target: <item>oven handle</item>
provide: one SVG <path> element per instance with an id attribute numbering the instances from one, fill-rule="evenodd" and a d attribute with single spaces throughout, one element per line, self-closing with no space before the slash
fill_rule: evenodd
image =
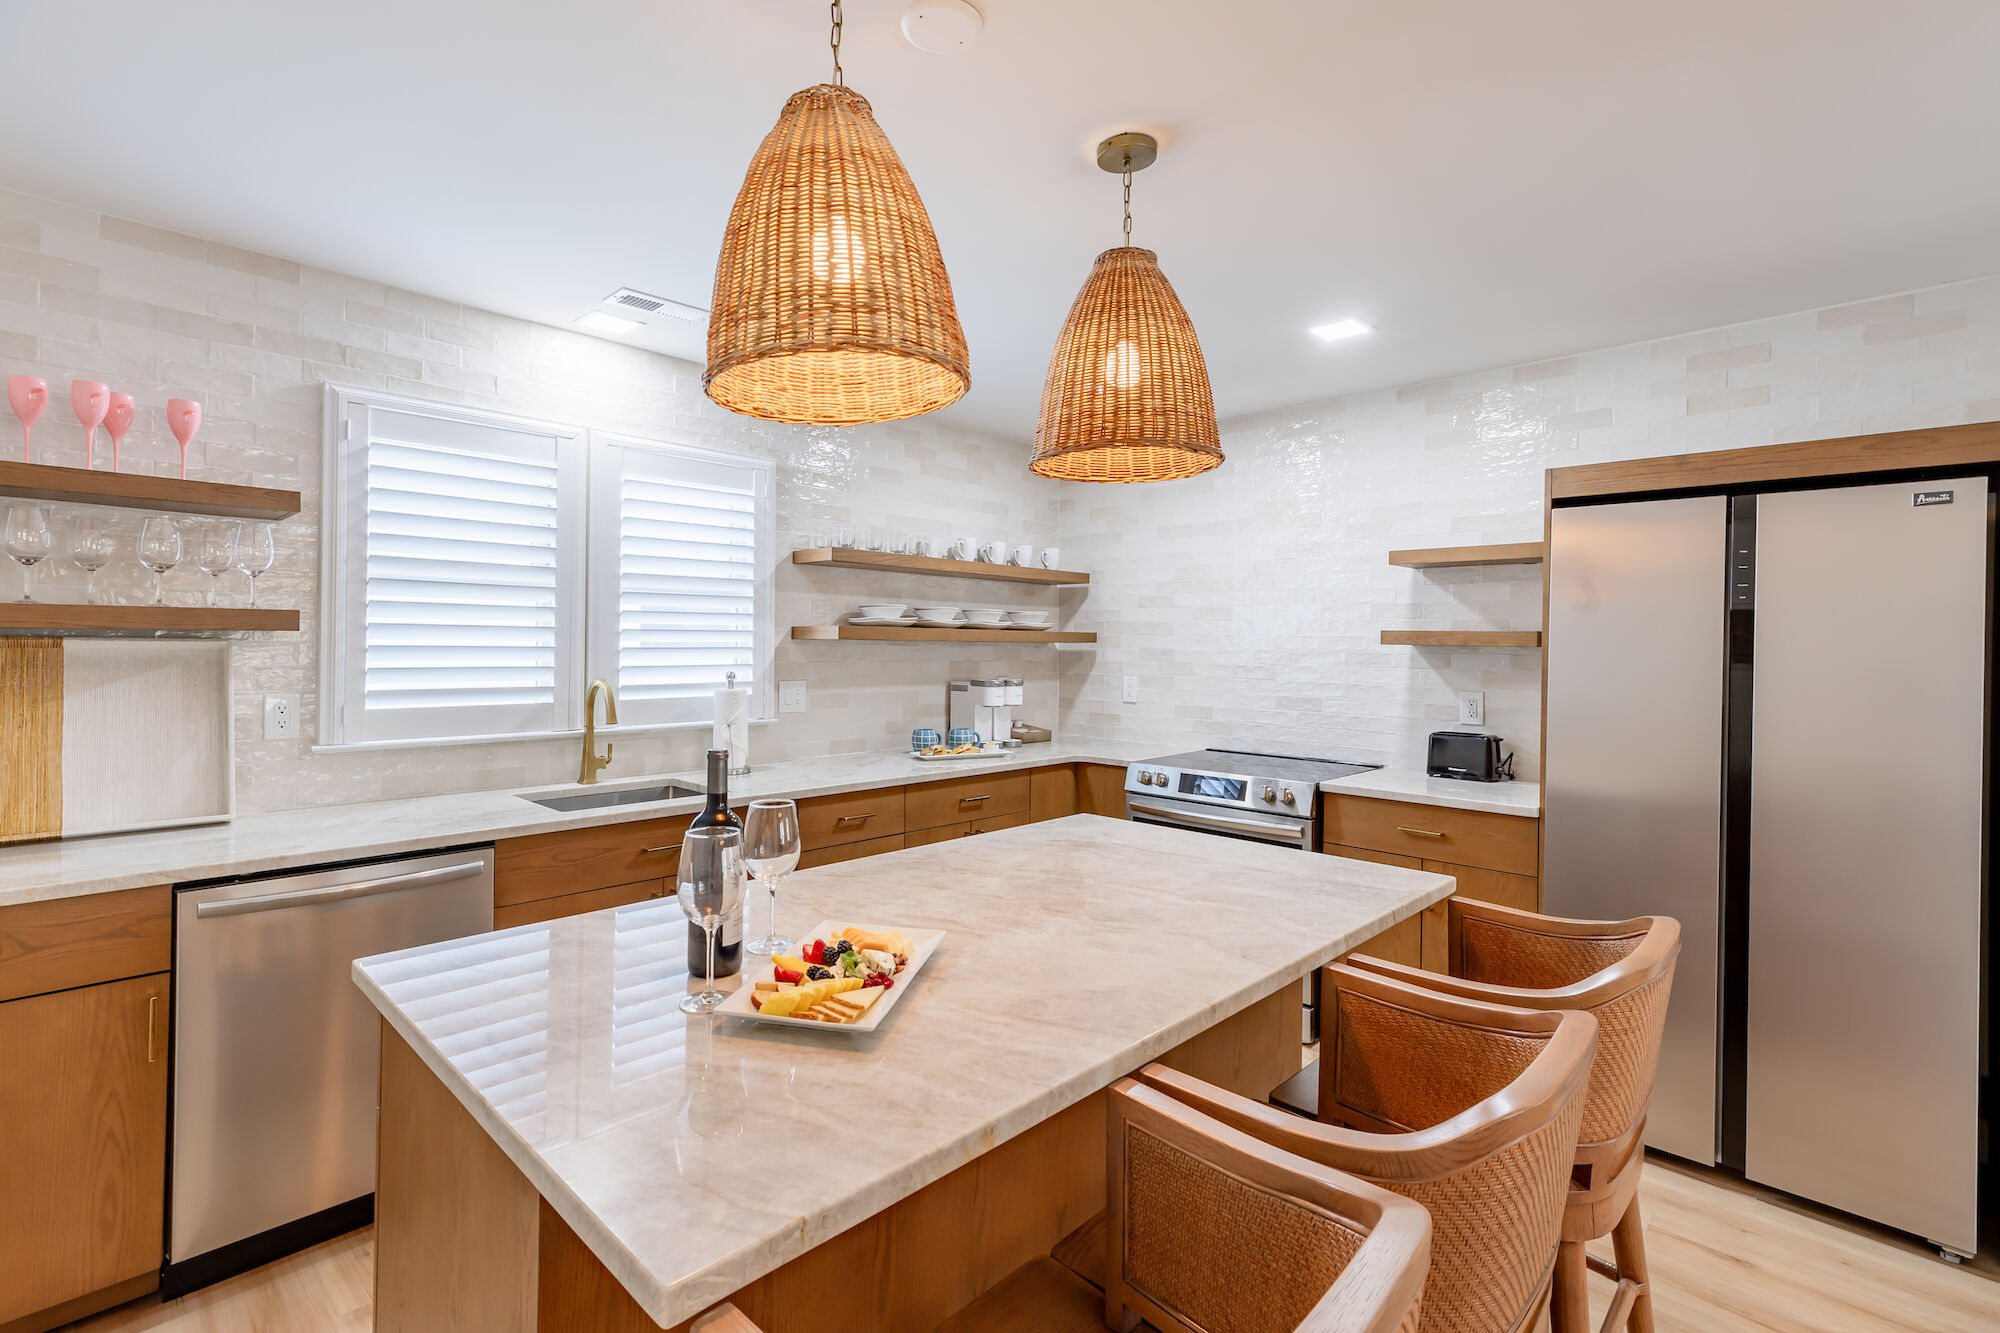
<path id="1" fill-rule="evenodd" d="M 1167 823 L 1239 833 L 1265 841 L 1306 846 L 1311 836 L 1311 824 L 1278 824 L 1259 820 L 1237 819 L 1178 807 L 1170 808 L 1149 804 L 1128 794 L 1128 812 L 1153 816 Z"/>

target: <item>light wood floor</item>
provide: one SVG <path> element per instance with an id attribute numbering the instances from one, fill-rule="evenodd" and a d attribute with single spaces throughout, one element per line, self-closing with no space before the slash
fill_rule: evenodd
<path id="1" fill-rule="evenodd" d="M 2000 1327 L 2000 1268 L 1989 1253 L 1973 1268 L 1949 1267 L 1918 1246 L 1711 1175 L 1650 1160 L 1641 1186 L 1660 1333 L 1991 1333 Z M 77 1333 L 362 1333 L 372 1328 L 372 1230 L 363 1230 L 168 1304 L 143 1300 L 69 1327 Z M 1610 1284 L 1593 1278 L 1595 1315 L 1601 1320 Z"/>

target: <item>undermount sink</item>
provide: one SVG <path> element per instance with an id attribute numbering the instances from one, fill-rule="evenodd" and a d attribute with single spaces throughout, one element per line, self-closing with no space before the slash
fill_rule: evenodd
<path id="1" fill-rule="evenodd" d="M 657 802 L 705 795 L 699 790 L 671 783 L 612 791 L 578 793 L 568 795 L 526 798 L 547 809 L 564 812 Z"/>

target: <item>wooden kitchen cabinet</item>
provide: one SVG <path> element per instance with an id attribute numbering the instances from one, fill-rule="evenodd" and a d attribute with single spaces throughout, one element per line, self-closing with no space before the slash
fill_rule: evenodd
<path id="1" fill-rule="evenodd" d="M 906 830 L 913 832 L 1004 814 L 1029 814 L 1031 807 L 1031 783 L 1028 771 L 1016 771 L 976 775 L 916 785 L 905 789 Z"/>
<path id="2" fill-rule="evenodd" d="M 37 903 L 0 910 L 0 993 L 13 997 L 0 1004 L 0 1218 L 0 1326 L 13 1333 L 52 1328 L 156 1289 L 163 1256 L 167 1115 L 171 890 L 163 887 Z"/>
<path id="3" fill-rule="evenodd" d="M 805 799 L 797 802 L 802 849 L 809 852 L 845 844 L 885 839 L 902 834 L 906 826 L 905 814 L 906 798 L 904 788 L 894 787 L 859 791 Z"/>
<path id="4" fill-rule="evenodd" d="M 927 845 L 1023 825 L 1033 821 L 1028 811 L 1017 811 L 1011 813 L 984 817 L 976 820 L 961 821 L 928 829 L 917 830 L 905 835 L 906 845 L 912 847 Z"/>
<path id="5" fill-rule="evenodd" d="M 660 877 L 622 885 L 617 885 L 539 899 L 494 909 L 494 929 L 500 929 L 541 922 L 663 897 L 674 892 L 673 872 L 677 869 L 677 855 Z"/>
<path id="6" fill-rule="evenodd" d="M 1074 765 L 1077 775 L 1077 812 L 1122 819 L 1128 817 L 1125 791 L 1126 767 L 1089 763 Z"/>
<path id="7" fill-rule="evenodd" d="M 799 862 L 799 869 L 837 863 L 901 849 L 906 845 L 905 834 L 844 843 L 803 852 Z"/>
<path id="8" fill-rule="evenodd" d="M 503 909 L 545 900 L 577 896 L 651 880 L 664 881 L 676 871 L 680 840 L 692 816 L 680 816 L 618 823 L 500 840 L 496 845 L 495 868 L 496 926 Z M 534 919 L 546 919 L 592 908 L 557 909 Z"/>
<path id="9" fill-rule="evenodd" d="M 1418 913 L 1358 946 L 1350 952 L 1367 954 L 1388 961 L 1415 967 L 1423 965 L 1422 932 L 1425 913 Z M 1326 845 L 1322 848 L 1326 853 L 1340 857 L 1414 869 L 1424 868 L 1419 858 L 1352 847 Z"/>
<path id="10" fill-rule="evenodd" d="M 1078 765 L 1054 765 L 1033 770 L 1030 774 L 1030 819 L 1037 822 L 1064 817 L 1078 812 Z"/>

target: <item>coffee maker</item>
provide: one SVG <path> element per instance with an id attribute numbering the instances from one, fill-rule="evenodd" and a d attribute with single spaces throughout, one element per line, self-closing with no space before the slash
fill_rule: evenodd
<path id="1" fill-rule="evenodd" d="M 1011 737 L 1014 709 L 1023 702 L 1023 681 L 1019 678 L 1002 678 L 953 680 L 948 682 L 948 726 L 953 729 L 966 728 L 974 730 L 983 744 L 1020 744 Z"/>

